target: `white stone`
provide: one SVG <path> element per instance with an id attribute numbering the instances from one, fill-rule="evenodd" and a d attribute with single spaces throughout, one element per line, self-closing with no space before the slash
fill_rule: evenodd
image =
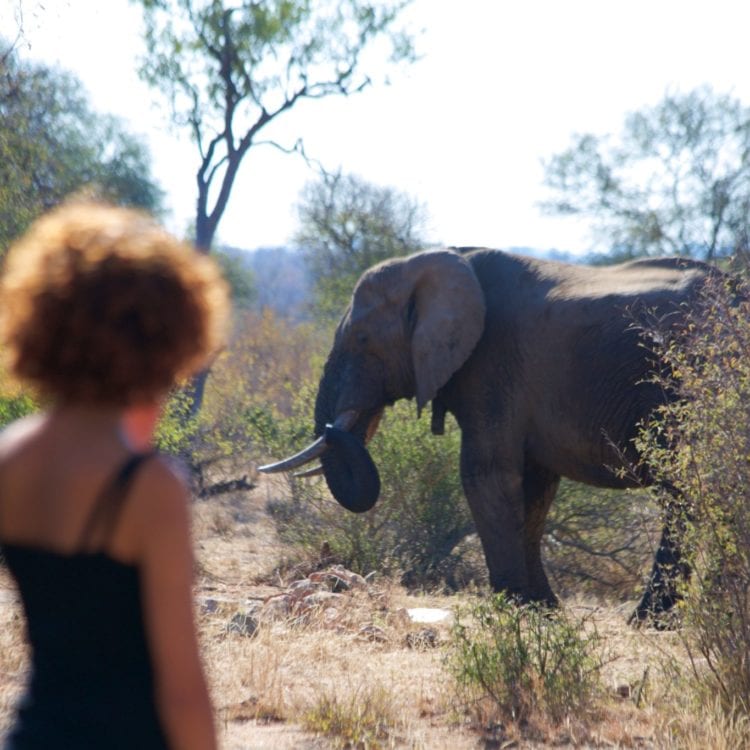
<path id="1" fill-rule="evenodd" d="M 439 608 L 408 608 L 407 612 L 411 621 L 419 623 L 436 623 L 449 621 L 452 617 L 452 612 L 448 610 Z"/>

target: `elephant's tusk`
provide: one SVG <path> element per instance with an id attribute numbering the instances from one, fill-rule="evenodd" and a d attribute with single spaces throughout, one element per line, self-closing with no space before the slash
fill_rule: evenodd
<path id="1" fill-rule="evenodd" d="M 304 465 L 314 460 L 324 453 L 327 449 L 327 444 L 323 435 L 306 448 L 294 455 L 276 463 L 269 464 L 258 467 L 258 471 L 265 473 L 277 473 L 289 471 Z"/>
<path id="2" fill-rule="evenodd" d="M 309 463 L 323 454 L 328 447 L 325 436 L 321 436 L 297 454 L 278 462 L 258 467 L 258 471 L 265 473 L 279 473 L 289 471 Z M 332 426 L 346 432 L 356 423 L 358 412 L 350 410 L 339 415 Z"/>
<path id="3" fill-rule="evenodd" d="M 316 466 L 311 468 L 304 471 L 296 472 L 292 475 L 296 478 L 308 478 L 323 475 L 323 466 Z"/>

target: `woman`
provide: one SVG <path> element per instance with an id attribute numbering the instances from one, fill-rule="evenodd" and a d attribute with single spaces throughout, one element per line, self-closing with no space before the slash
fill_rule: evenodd
<path id="1" fill-rule="evenodd" d="M 183 479 L 150 446 L 162 399 L 176 382 L 200 368 L 220 343 L 226 312 L 226 288 L 213 264 L 135 211 L 94 204 L 67 205 L 39 219 L 8 253 L 0 289 L 0 331 L 12 374 L 36 389 L 48 409 L 9 425 L 0 435 L 0 546 L 22 596 L 32 653 L 31 678 L 5 748 L 169 748 L 209 750 L 216 747 L 211 707 L 201 665 L 193 615 L 189 499 Z"/>

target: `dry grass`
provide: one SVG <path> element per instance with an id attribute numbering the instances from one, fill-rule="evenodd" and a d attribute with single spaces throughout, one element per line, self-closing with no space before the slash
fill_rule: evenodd
<path id="1" fill-rule="evenodd" d="M 603 695 L 593 716 L 568 720 L 562 725 L 468 727 L 442 664 L 450 625 L 420 625 L 410 622 L 406 607 L 453 607 L 469 596 L 415 596 L 386 581 L 376 579 L 368 589 L 346 591 L 333 602 L 305 612 L 263 621 L 253 637 L 227 629 L 234 615 L 288 588 L 294 576 L 278 565 L 285 555 L 265 510 L 267 500 L 284 489 L 284 481 L 263 479 L 253 491 L 218 496 L 196 504 L 194 530 L 198 555 L 197 597 L 204 657 L 217 713 L 223 749 L 386 748 L 464 749 L 513 747 L 738 748 L 748 741 L 747 721 L 728 727 L 713 714 L 703 715 L 688 703 L 678 675 L 689 667 L 675 633 L 631 630 L 625 623 L 630 606 L 609 607 L 592 600 L 568 599 L 565 604 L 575 616 L 587 615 L 604 638 L 609 658 L 602 674 Z M 23 684 L 27 656 L 20 614 L 6 572 L 0 569 L 0 735 L 10 719 L 13 704 Z"/>
<path id="2" fill-rule="evenodd" d="M 2 737 L 10 717 L 9 713 L 24 683 L 28 654 L 24 638 L 23 625 L 21 613 L 6 570 L 0 566 L 0 737 Z"/>

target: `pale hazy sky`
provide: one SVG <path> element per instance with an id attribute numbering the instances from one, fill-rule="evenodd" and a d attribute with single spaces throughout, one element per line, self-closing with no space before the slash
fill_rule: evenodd
<path id="1" fill-rule="evenodd" d="M 741 0 L 416 0 L 408 15 L 414 29 L 423 29 L 418 46 L 422 60 L 392 76 L 392 86 L 371 88 L 356 97 L 318 101 L 291 113 L 273 134 L 290 144 L 303 135 L 307 152 L 332 170 L 338 167 L 378 184 L 396 187 L 427 205 L 430 240 L 455 245 L 519 246 L 584 251 L 591 244 L 584 224 L 575 220 L 543 217 L 536 205 L 543 193 L 541 160 L 566 147 L 573 132 L 618 132 L 625 113 L 658 102 L 667 89 L 682 92 L 705 83 L 750 103 L 750 67 L 748 63 L 749 2 Z M 26 0 L 24 55 L 59 64 L 80 76 L 96 109 L 125 117 L 130 129 L 144 136 L 152 149 L 155 176 L 167 192 L 171 229 L 182 232 L 194 214 L 197 153 L 184 134 L 170 132 L 164 103 L 138 79 L 134 69 L 141 46 L 138 11 L 125 0 L 45 0 L 38 12 Z M 219 231 L 219 241 L 245 248 L 287 244 L 296 227 L 295 205 L 300 188 L 312 175 L 302 161 L 267 147 L 249 153 Z M 19 0 L 0 0 L 0 31 L 14 28 L 12 10 Z"/>

